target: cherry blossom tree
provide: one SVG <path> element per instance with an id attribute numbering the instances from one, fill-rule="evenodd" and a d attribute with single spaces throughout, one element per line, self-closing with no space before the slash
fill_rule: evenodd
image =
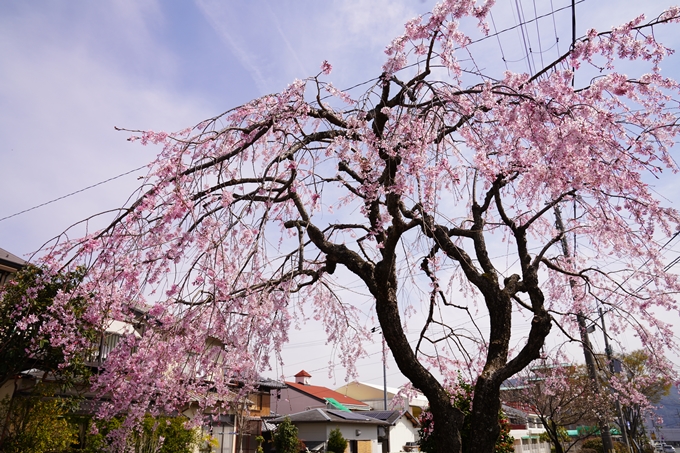
<path id="1" fill-rule="evenodd" d="M 608 413 L 609 402 L 606 396 L 593 392 L 588 374 L 584 367 L 551 360 L 540 359 L 514 377 L 514 386 L 506 388 L 503 393 L 504 402 L 519 404 L 537 415 L 546 431 L 545 436 L 550 442 L 556 453 L 566 453 L 586 437 L 593 436 L 592 432 L 584 431 L 574 438 L 566 435 L 567 428 L 575 426 L 597 426 L 598 412 Z"/>
<path id="2" fill-rule="evenodd" d="M 669 367 L 664 358 L 649 357 L 645 351 L 637 350 L 620 356 L 621 371 L 613 373 L 607 380 L 615 391 L 611 398 L 617 400 L 612 402 L 613 411 L 616 416 L 611 418 L 617 421 L 620 431 L 625 432 L 632 447 L 636 451 L 642 451 L 648 438 L 644 425 L 647 418 L 654 415 L 654 410 L 663 396 L 668 394 L 673 383 L 671 377 L 666 373 Z"/>
<path id="3" fill-rule="evenodd" d="M 102 406 L 102 416 L 174 410 L 192 402 L 216 412 L 231 402 L 230 380 L 249 381 L 279 358 L 291 328 L 310 318 L 322 323 L 349 375 L 369 336 L 362 323 L 368 306 L 343 290 L 360 282 L 400 371 L 428 398 L 435 422 L 438 451 L 459 452 L 463 414 L 451 404 L 443 382 L 463 370 L 476 379 L 470 419 L 475 452 L 490 453 L 499 434 L 500 384 L 537 358 L 552 328 L 579 342 L 576 314 L 588 317 L 597 299 L 612 311 L 611 332 L 633 331 L 654 355 L 671 346 L 669 325 L 654 317 L 656 307 L 676 310 L 677 278 L 665 270 L 657 241 L 676 232 L 680 216 L 657 197 L 648 181 L 664 171 L 677 171 L 670 150 L 677 134 L 678 82 L 661 75 L 660 66 L 669 50 L 654 39 L 654 28 L 679 20 L 680 9 L 671 9 L 649 22 L 643 16 L 610 31 L 588 31 L 569 51 L 534 74 L 507 72 L 495 78 L 476 68 L 470 48 L 473 39 L 460 24 L 472 20 L 486 33 L 486 17 L 494 1 L 446 0 L 427 15 L 413 19 L 386 49 L 387 61 L 372 81 L 343 92 L 327 80 L 333 68 L 325 61 L 318 76 L 295 81 L 281 93 L 264 96 L 175 134 L 133 130 L 130 140 L 162 147 L 136 194 L 107 227 L 76 240 L 63 235 L 46 249 L 43 263 L 56 271 L 85 267 L 88 275 L 79 289 L 56 296 L 55 305 L 85 294 L 91 299 L 86 319 L 103 327 L 112 318 L 144 326 L 120 342 L 93 386 L 112 398 Z M 560 244 L 564 235 L 587 245 L 587 252 L 565 257 Z M 585 84 L 573 85 L 574 72 L 591 68 L 598 76 Z M 555 208 L 565 211 L 564 230 L 555 227 Z M 615 71 L 621 61 L 639 73 L 633 76 Z M 405 325 L 420 334 L 415 344 L 407 338 Z M 513 335 L 513 326 L 523 322 L 529 331 Z M 459 328 L 461 317 L 474 327 Z"/>

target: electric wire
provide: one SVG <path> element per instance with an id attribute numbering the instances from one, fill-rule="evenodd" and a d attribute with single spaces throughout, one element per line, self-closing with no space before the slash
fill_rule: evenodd
<path id="1" fill-rule="evenodd" d="M 512 11 L 518 15 L 516 16 L 519 28 L 518 33 L 520 42 L 526 56 L 526 62 L 529 74 L 533 76 L 534 72 L 529 55 L 529 45 L 527 41 L 527 37 L 525 31 L 525 22 L 522 17 L 518 0 L 514 1 L 515 6 L 515 10 Z"/>
<path id="2" fill-rule="evenodd" d="M 531 35 L 530 36 L 526 21 L 523 19 L 526 17 L 524 12 L 522 0 L 515 0 L 518 5 L 518 15 L 521 19 L 524 24 L 521 28 L 523 31 L 523 35 L 526 35 L 526 46 L 527 58 L 531 63 L 531 67 L 533 71 L 529 74 L 533 75 L 537 70 L 536 63 L 534 59 L 534 55 L 532 49 Z"/>
<path id="3" fill-rule="evenodd" d="M 545 67 L 545 64 L 543 58 L 543 52 L 540 33 L 539 22 L 535 21 L 537 37 L 541 67 Z M 535 16 L 539 15 L 538 14 L 535 0 L 533 0 L 534 17 Z"/>
<path id="4" fill-rule="evenodd" d="M 147 165 L 142 166 L 118 175 L 97 183 L 78 190 L 54 199 L 32 207 L 15 213 L 4 217 L 0 218 L 0 222 L 17 216 L 64 199 L 85 191 L 122 177 L 140 170 L 147 167 Z"/>
<path id="5" fill-rule="evenodd" d="M 502 34 L 513 30 L 524 25 L 532 23 L 540 19 L 552 16 L 553 24 L 555 24 L 555 15 L 559 12 L 570 9 L 572 5 L 568 5 L 556 9 L 552 8 L 551 12 L 546 13 L 529 20 L 520 23 L 486 35 L 480 38 L 470 41 L 467 46 L 474 44 L 479 43 L 488 39 L 496 37 L 497 39 Z M 380 79 L 380 77 L 375 77 L 345 88 L 341 90 L 344 92 L 348 92 L 355 89 L 369 84 L 374 83 Z M 404 67 L 403 69 L 409 69 L 418 66 L 422 62 L 415 62 Z M 584 2 L 587 0 L 579 0 L 574 3 L 579 4 Z M 557 43 L 559 39 L 556 30 L 555 34 Z M 461 47 L 455 47 L 454 50 L 459 50 Z M 558 48 L 558 55 L 560 55 L 559 50 L 559 45 Z"/>
<path id="6" fill-rule="evenodd" d="M 497 28 L 494 20 L 493 15 L 490 11 L 489 14 L 491 21 L 497 40 L 498 45 L 500 49 L 502 60 L 504 63 L 506 71 L 510 69 L 509 68 L 507 62 L 502 45 L 500 39 L 499 33 L 497 32 Z"/>
<path id="7" fill-rule="evenodd" d="M 555 34 L 555 43 L 557 47 L 557 52 L 558 58 L 561 53 L 559 47 L 559 39 L 555 18 L 555 12 L 553 2 L 553 0 L 550 0 L 550 3 L 552 12 L 551 16 L 552 16 L 553 27 Z"/>
<path id="8" fill-rule="evenodd" d="M 510 31 L 527 24 L 533 23 L 533 22 L 546 17 L 552 16 L 554 21 L 554 14 L 571 8 L 571 4 L 566 6 L 562 7 L 545 14 L 538 16 L 533 19 L 511 26 L 495 33 L 486 35 L 478 39 L 470 41 L 469 45 L 474 44 L 499 35 L 506 32 Z M 580 0 L 575 2 L 575 4 L 579 4 L 584 2 L 587 0 Z"/>

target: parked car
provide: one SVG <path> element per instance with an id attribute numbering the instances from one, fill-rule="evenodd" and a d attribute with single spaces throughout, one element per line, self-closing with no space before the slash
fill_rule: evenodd
<path id="1" fill-rule="evenodd" d="M 663 447 L 663 452 L 666 453 L 675 453 L 675 449 L 674 447 L 670 445 L 664 444 Z"/>

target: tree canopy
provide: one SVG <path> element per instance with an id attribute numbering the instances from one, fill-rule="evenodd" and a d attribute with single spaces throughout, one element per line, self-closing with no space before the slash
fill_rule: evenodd
<path id="1" fill-rule="evenodd" d="M 95 326 L 83 318 L 87 297 L 63 297 L 60 302 L 55 303 L 55 298 L 68 293 L 80 284 L 84 275 L 83 268 L 63 273 L 52 274 L 44 269 L 30 265 L 18 271 L 0 292 L 0 386 L 24 370 L 39 369 L 46 373 L 51 372 L 67 383 L 75 378 L 81 379 L 89 373 L 83 363 L 95 344 L 96 332 Z M 71 338 L 68 342 L 61 341 L 65 337 Z"/>
<path id="2" fill-rule="evenodd" d="M 678 83 L 662 74 L 659 67 L 669 50 L 654 39 L 654 27 L 679 21 L 680 9 L 670 9 L 648 23 L 642 16 L 610 31 L 590 30 L 563 55 L 533 74 L 507 72 L 496 77 L 479 70 L 469 48 L 474 37 L 460 26 L 462 21 L 479 21 L 482 37 L 493 1 L 449 0 L 407 23 L 404 32 L 387 46 L 387 61 L 370 82 L 342 92 L 327 80 L 333 67 L 324 61 L 317 76 L 295 81 L 281 93 L 264 96 L 176 133 L 133 131 L 130 140 L 162 147 L 132 200 L 106 228 L 77 239 L 60 238 L 47 248 L 43 263 L 55 272 L 84 267 L 87 279 L 63 297 L 89 297 L 85 316 L 97 322 L 113 318 L 137 323 L 138 307 L 145 307 L 143 335 L 129 335 L 109 357 L 106 368 L 95 383 L 95 390 L 112 395 L 102 416 L 125 410 L 140 416 L 151 407 L 177 408 L 194 399 L 214 410 L 228 403 L 230 379 L 249 380 L 278 360 L 291 326 L 310 317 L 322 323 L 350 376 L 369 334 L 359 315 L 375 314 L 400 371 L 428 398 L 435 422 L 437 451 L 459 451 L 463 412 L 451 405 L 444 383 L 462 369 L 476 381 L 470 417 L 476 452 L 490 453 L 499 434 L 500 384 L 538 358 L 552 327 L 580 342 L 575 314 L 590 315 L 595 299 L 611 310 L 612 331 L 632 330 L 658 358 L 669 345 L 670 326 L 654 316 L 654 307 L 676 309 L 677 278 L 665 270 L 658 241 L 677 231 L 680 215 L 655 194 L 647 181 L 665 171 L 678 171 L 670 151 L 678 132 Z M 349 281 L 360 282 L 370 308 L 342 294 Z M 589 247 L 576 256 L 565 256 L 561 241 L 574 238 Z M 593 68 L 598 77 L 578 86 L 573 80 L 579 68 Z M 555 211 L 569 212 L 562 229 L 555 226 Z M 421 335 L 413 344 L 403 331 L 406 324 Z M 527 331 L 513 335 L 513 325 L 527 323 Z M 623 74 L 615 69 L 622 62 L 636 74 Z M 68 344 L 70 335 L 57 333 L 51 337 Z M 458 328 L 462 316 L 472 327 Z M 422 308 L 426 314 L 422 319 L 413 314 Z"/>
<path id="3" fill-rule="evenodd" d="M 538 416 L 546 431 L 544 436 L 552 445 L 556 453 L 567 453 L 586 437 L 592 436 L 596 430 L 598 413 L 607 413 L 608 418 L 613 418 L 614 413 L 608 414 L 610 403 L 606 396 L 594 392 L 585 367 L 545 360 L 539 360 L 515 378 L 516 385 L 504 392 L 504 400 L 519 403 L 531 409 Z M 579 435 L 571 437 L 567 435 L 566 428 L 576 426 L 593 427 L 592 431 L 587 429 L 580 430 Z"/>
<path id="4" fill-rule="evenodd" d="M 649 442 L 649 438 L 645 428 L 646 417 L 652 416 L 655 408 L 660 402 L 662 397 L 668 394 L 673 383 L 671 376 L 667 372 L 667 366 L 658 367 L 655 361 L 648 361 L 649 354 L 642 350 L 636 350 L 619 356 L 617 360 L 621 365 L 621 370 L 614 373 L 609 373 L 607 381 L 611 384 L 614 391 L 612 398 L 618 400 L 618 407 L 612 401 L 612 406 L 619 429 L 627 434 L 629 443 L 634 451 L 643 451 Z"/>
<path id="5" fill-rule="evenodd" d="M 7 397 L 0 401 L 0 451 L 7 453 L 45 453 L 59 451 L 71 451 L 71 447 L 78 442 L 78 427 L 68 422 L 67 415 L 78 404 L 72 399 L 54 398 L 54 389 L 47 385 L 39 385 L 30 395 Z"/>

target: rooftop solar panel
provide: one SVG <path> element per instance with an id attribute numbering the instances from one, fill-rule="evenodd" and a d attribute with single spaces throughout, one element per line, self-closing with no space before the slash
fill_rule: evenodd
<path id="1" fill-rule="evenodd" d="M 344 419 L 349 420 L 366 421 L 370 421 L 373 419 L 365 415 L 362 415 L 358 413 L 353 412 L 349 412 L 338 410 L 333 410 L 329 409 L 327 412 Z"/>
<path id="2" fill-rule="evenodd" d="M 374 418 L 385 421 L 388 420 L 393 413 L 395 411 L 370 411 L 369 415 L 368 413 L 367 415 L 373 418 Z"/>

